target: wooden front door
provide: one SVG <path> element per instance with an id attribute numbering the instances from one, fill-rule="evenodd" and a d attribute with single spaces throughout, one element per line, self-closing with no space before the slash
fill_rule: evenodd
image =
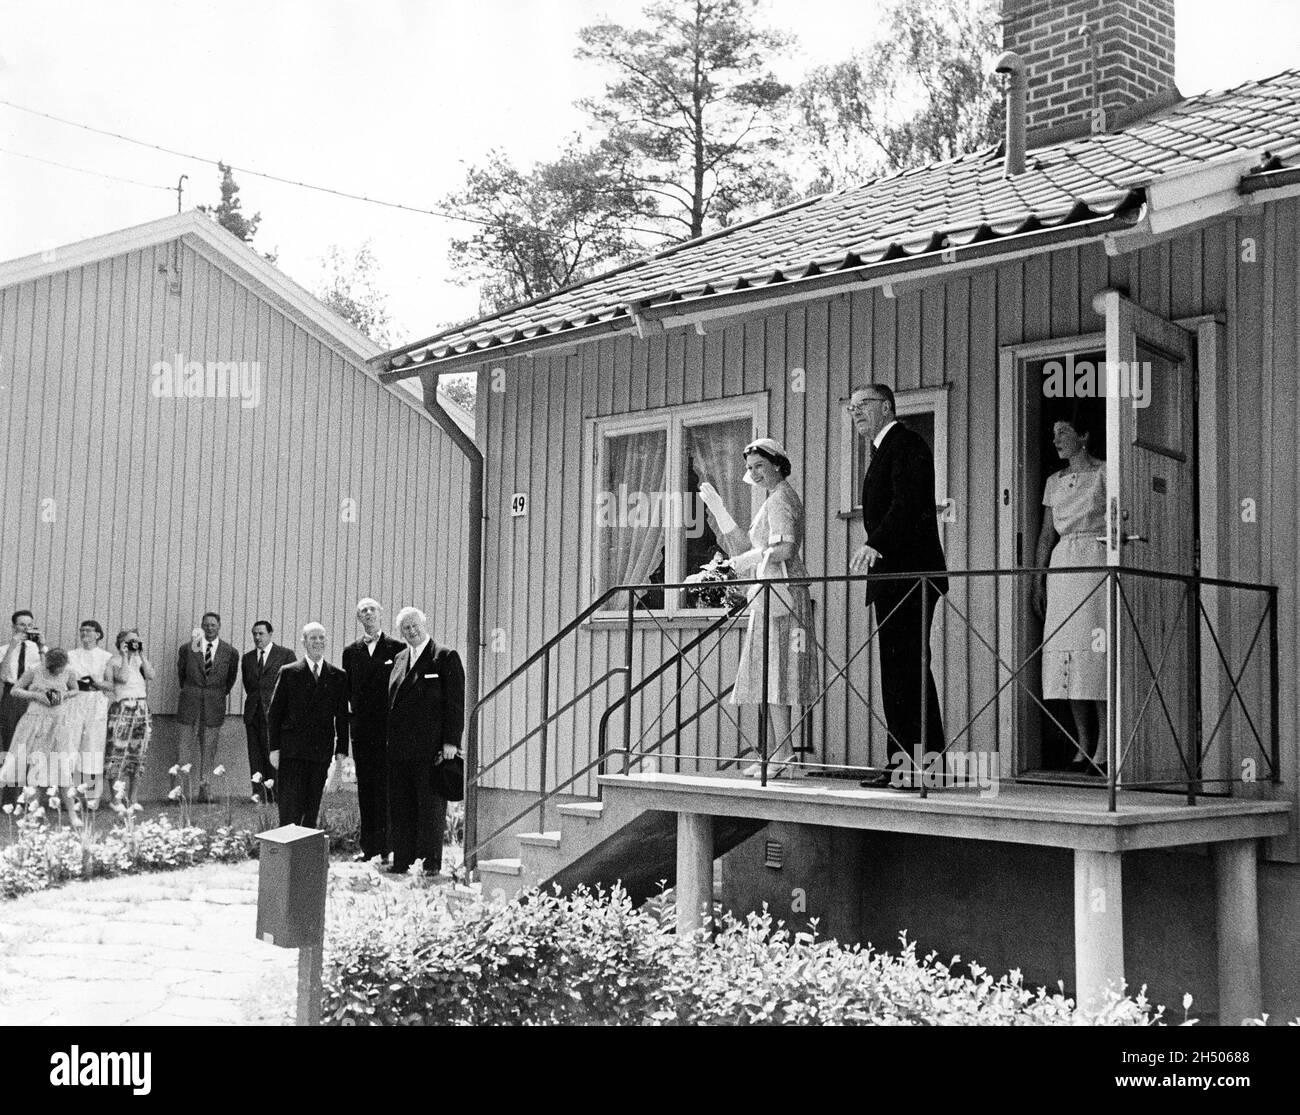
<path id="1" fill-rule="evenodd" d="M 1114 290 L 1099 293 L 1094 304 L 1106 321 L 1107 505 L 1107 565 L 1117 569 L 1192 576 L 1197 563 L 1196 381 L 1194 371 L 1194 338 L 1185 330 L 1146 311 Z M 1108 642 L 1119 668 L 1112 673 L 1109 717 L 1121 783 L 1159 784 L 1171 789 L 1195 777 L 1197 746 L 1194 672 L 1197 613 L 1186 581 L 1120 574 L 1110 597 Z"/>

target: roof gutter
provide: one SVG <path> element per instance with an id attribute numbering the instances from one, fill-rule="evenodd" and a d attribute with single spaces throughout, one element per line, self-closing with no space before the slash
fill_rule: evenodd
<path id="1" fill-rule="evenodd" d="M 429 373 L 421 376 L 424 407 L 465 458 L 469 469 L 469 504 L 470 524 L 467 542 L 467 575 L 465 649 L 464 664 L 467 707 L 472 708 L 478 701 L 482 646 L 482 584 L 482 557 L 485 521 L 484 478 L 484 456 L 478 446 L 461 428 L 453 416 L 445 410 L 438 397 L 438 375 Z M 478 717 L 470 716 L 466 725 L 465 752 L 465 768 L 472 772 L 478 770 Z M 476 804 L 477 788 L 472 782 L 468 785 L 465 817 L 466 847 L 473 847 L 476 840 Z"/>
<path id="2" fill-rule="evenodd" d="M 951 247 L 921 256 L 890 260 L 814 277 L 690 300 L 689 309 L 681 305 L 641 310 L 645 316 L 658 318 L 666 328 L 693 326 L 701 333 L 709 322 L 749 312 L 821 298 L 848 291 L 882 288 L 887 297 L 893 297 L 899 285 L 953 276 L 975 268 L 997 264 L 1038 253 L 1048 248 L 1107 236 L 1133 228 L 1138 216 L 1127 212 L 1009 236 L 960 247 Z"/>

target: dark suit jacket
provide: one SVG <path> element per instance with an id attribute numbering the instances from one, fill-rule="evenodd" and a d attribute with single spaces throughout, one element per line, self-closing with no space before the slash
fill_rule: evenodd
<path id="1" fill-rule="evenodd" d="M 275 643 L 268 653 L 265 666 L 259 673 L 257 659 L 259 653 L 256 648 L 245 653 L 241 660 L 242 683 L 246 696 L 243 715 L 246 722 L 256 722 L 260 717 L 263 721 L 268 713 L 280 669 L 296 660 L 296 654 L 289 648 Z"/>
<path id="2" fill-rule="evenodd" d="M 875 454 L 863 480 L 861 498 L 867 543 L 883 555 L 870 572 L 883 573 L 947 570 L 937 526 L 933 456 L 923 437 L 900 421 L 889 430 Z M 916 583 L 902 579 L 894 581 L 867 582 L 867 602 L 898 598 Z M 931 588 L 946 594 L 948 578 L 933 578 Z"/>
<path id="3" fill-rule="evenodd" d="M 394 663 L 389 681 L 388 695 L 387 734 L 390 761 L 434 760 L 443 746 L 460 747 L 465 715 L 465 677 L 459 654 L 454 649 L 440 646 L 431 639 L 413 668 L 407 668 L 411 648 L 405 647 Z"/>
<path id="4" fill-rule="evenodd" d="M 405 648 L 405 643 L 381 633 L 373 652 L 367 650 L 365 643 L 360 638 L 343 650 L 342 664 L 349 681 L 349 700 L 351 712 L 351 737 L 354 746 L 372 743 L 383 744 L 386 738 L 388 699 L 388 684 L 396 658 Z"/>
<path id="5" fill-rule="evenodd" d="M 198 723 L 201 716 L 203 724 L 210 727 L 219 726 L 224 720 L 226 700 L 238 677 L 239 665 L 239 654 L 228 642 L 221 640 L 218 644 L 210 674 L 205 675 L 202 650 L 196 653 L 188 642 L 179 648 L 178 667 L 180 690 L 176 717 L 181 724 L 190 725 Z"/>
<path id="6" fill-rule="evenodd" d="M 319 681 L 314 680 L 306 658 L 280 668 L 268 715 L 268 750 L 280 752 L 280 762 L 287 758 L 328 764 L 334 754 L 347 754 L 348 743 L 347 678 L 341 669 L 326 662 L 322 663 Z"/>

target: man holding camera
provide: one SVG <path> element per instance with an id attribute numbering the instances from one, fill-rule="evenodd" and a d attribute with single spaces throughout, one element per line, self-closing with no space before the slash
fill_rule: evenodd
<path id="1" fill-rule="evenodd" d="M 11 690 L 27 669 L 36 666 L 43 658 L 46 648 L 31 610 L 21 609 L 14 612 L 11 618 L 12 636 L 0 661 L 0 680 L 3 684 L 0 700 L 0 750 L 8 751 L 13 732 L 25 708 L 25 702 L 11 698 Z"/>

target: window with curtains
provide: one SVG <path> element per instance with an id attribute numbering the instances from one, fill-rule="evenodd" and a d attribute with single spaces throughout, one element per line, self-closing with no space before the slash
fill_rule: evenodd
<path id="1" fill-rule="evenodd" d="M 747 531 L 757 505 L 753 489 L 744 482 L 743 448 L 765 429 L 765 396 L 690 405 L 594 421 L 589 428 L 592 464 L 589 543 L 592 596 L 618 585 L 678 584 L 726 549 L 697 492 L 704 481 L 713 484 L 740 529 Z M 638 593 L 636 608 L 671 615 L 702 610 L 686 593 L 647 588 Z M 609 603 L 609 611 L 626 613 L 626 598 Z"/>

